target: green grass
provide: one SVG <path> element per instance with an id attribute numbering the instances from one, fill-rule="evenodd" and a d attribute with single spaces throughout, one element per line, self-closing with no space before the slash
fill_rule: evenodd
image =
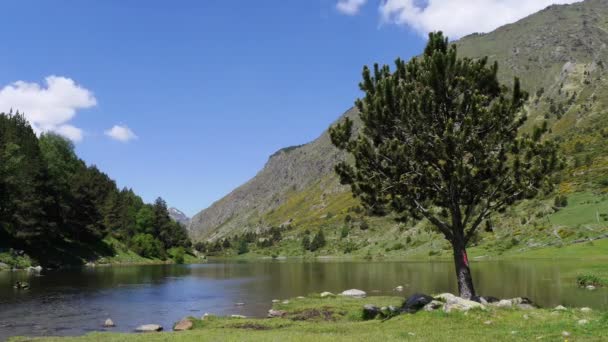
<path id="1" fill-rule="evenodd" d="M 529 341 L 533 340 L 550 341 L 601 341 L 605 339 L 605 328 L 608 321 L 608 313 L 593 311 L 586 314 L 578 309 L 555 312 L 543 309 L 528 311 L 489 308 L 485 311 L 477 310 L 466 313 L 420 312 L 413 315 L 401 315 L 385 321 L 378 319 L 363 322 L 361 317 L 362 306 L 367 303 L 379 305 L 392 304 L 399 305 L 403 299 L 396 297 L 371 297 L 363 299 L 309 297 L 304 299 L 292 299 L 288 305 L 281 304 L 274 307 L 288 312 L 287 317 L 268 319 L 244 319 L 213 317 L 205 320 L 195 319 L 194 330 L 183 332 L 170 332 L 143 334 L 93 333 L 78 337 L 52 337 L 35 339 L 19 337 L 11 339 L 12 342 L 35 341 L 87 342 L 92 341 L 283 341 L 473 341 Z M 577 324 L 580 319 L 588 320 L 586 325 Z M 564 339 L 562 332 L 569 332 L 570 337 Z"/>

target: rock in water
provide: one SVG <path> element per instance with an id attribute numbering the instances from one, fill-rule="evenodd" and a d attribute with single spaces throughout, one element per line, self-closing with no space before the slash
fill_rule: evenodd
<path id="1" fill-rule="evenodd" d="M 155 324 L 146 324 L 138 327 L 136 329 L 137 332 L 158 332 L 163 330 L 162 326 Z"/>
<path id="2" fill-rule="evenodd" d="M 401 309 L 402 312 L 411 313 L 415 313 L 420 310 L 433 301 L 433 297 L 423 294 L 418 293 L 411 296 L 406 300 Z"/>
<path id="3" fill-rule="evenodd" d="M 344 296 L 355 298 L 365 298 L 366 296 L 366 292 L 356 289 L 352 289 L 341 292 L 341 295 Z"/>
<path id="4" fill-rule="evenodd" d="M 400 285 L 396 287 L 395 286 L 394 290 L 400 292 L 402 292 L 404 289 L 404 287 Z"/>
<path id="5" fill-rule="evenodd" d="M 369 320 L 373 319 L 378 316 L 381 312 L 381 309 L 374 305 L 370 304 L 366 304 L 363 308 L 363 319 L 365 320 Z"/>
<path id="6" fill-rule="evenodd" d="M 193 323 L 190 319 L 184 318 L 176 324 L 173 328 L 174 331 L 184 331 L 192 329 L 193 325 Z"/>
<path id="7" fill-rule="evenodd" d="M 16 289 L 22 290 L 29 289 L 29 284 L 26 282 L 24 282 L 18 281 L 14 283 L 13 287 Z"/>
<path id="8" fill-rule="evenodd" d="M 115 325 L 113 321 L 109 318 L 107 319 L 106 319 L 103 326 L 107 328 L 111 328 L 116 326 Z"/>
<path id="9" fill-rule="evenodd" d="M 286 311 L 282 310 L 278 310 L 270 309 L 268 313 L 268 317 L 271 318 L 277 318 L 284 317 L 287 313 Z"/>

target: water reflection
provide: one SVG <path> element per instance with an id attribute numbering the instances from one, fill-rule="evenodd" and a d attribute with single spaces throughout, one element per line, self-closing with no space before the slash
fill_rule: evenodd
<path id="1" fill-rule="evenodd" d="M 405 287 L 404 295 L 415 292 L 433 293 L 457 291 L 451 262 L 407 262 L 270 261 L 266 262 L 219 262 L 197 265 L 170 265 L 115 267 L 44 272 L 39 277 L 21 272 L 0 272 L 0 339 L 16 335 L 72 335 L 94 330 L 103 330 L 99 327 L 108 316 L 117 324 L 117 331 L 132 331 L 138 324 L 159 323 L 169 329 L 172 323 L 187 315 L 200 316 L 205 312 L 224 314 L 265 315 L 272 299 L 281 299 L 325 291 L 339 292 L 351 288 L 359 288 L 374 294 L 393 294 L 392 289 L 399 284 Z M 476 262 L 473 266 L 475 285 L 480 294 L 502 297 L 527 296 L 543 306 L 564 305 L 608 309 L 608 294 L 606 290 L 588 291 L 575 288 L 573 279 L 562 280 L 561 274 L 575 274 L 579 262 L 521 261 L 504 261 L 500 262 Z M 28 281 L 32 287 L 26 291 L 19 291 L 12 288 L 14 281 Z M 234 306 L 235 302 L 245 302 L 245 306 Z"/>

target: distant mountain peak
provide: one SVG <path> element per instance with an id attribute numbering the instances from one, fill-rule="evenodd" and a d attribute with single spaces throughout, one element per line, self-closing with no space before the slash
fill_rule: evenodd
<path id="1" fill-rule="evenodd" d="M 178 209 L 173 207 L 172 207 L 168 209 L 169 215 L 172 219 L 185 225 L 188 226 L 190 222 L 190 218 L 184 213 Z"/>

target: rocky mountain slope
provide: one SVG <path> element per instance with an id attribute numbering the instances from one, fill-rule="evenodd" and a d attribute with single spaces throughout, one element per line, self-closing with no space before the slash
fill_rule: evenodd
<path id="1" fill-rule="evenodd" d="M 559 191 L 566 194 L 585 194 L 591 191 L 607 190 L 608 185 L 608 108 L 608 4 L 605 0 L 589 0 L 572 5 L 551 6 L 516 23 L 504 26 L 491 33 L 470 35 L 456 42 L 461 55 L 475 58 L 486 56 L 499 63 L 501 80 L 509 84 L 516 74 L 522 79 L 522 84 L 531 94 L 527 109 L 529 117 L 527 129 L 546 120 L 550 125 L 552 138 L 559 140 L 569 165 L 562 175 Z M 316 229 L 322 227 L 329 229 L 340 239 L 338 232 L 346 221 L 350 222 L 357 204 L 348 189 L 339 185 L 333 171 L 335 163 L 345 157 L 331 145 L 326 131 L 317 140 L 304 145 L 283 149 L 272 155 L 264 168 L 252 179 L 195 216 L 189 227 L 192 238 L 200 240 L 212 240 L 247 231 L 259 232 L 287 222 L 297 228 L 285 240 L 296 240 L 304 229 Z M 389 229 L 390 233 L 359 232 L 358 242 L 362 245 L 368 244 L 375 239 L 385 245 L 391 241 L 407 240 L 399 225 L 387 218 L 375 219 L 371 223 Z M 505 225 L 505 237 L 525 223 L 530 224 L 545 216 L 536 212 L 540 204 L 536 204 L 511 213 L 512 225 Z M 356 116 L 356 110 L 351 109 L 343 115 Z"/>

